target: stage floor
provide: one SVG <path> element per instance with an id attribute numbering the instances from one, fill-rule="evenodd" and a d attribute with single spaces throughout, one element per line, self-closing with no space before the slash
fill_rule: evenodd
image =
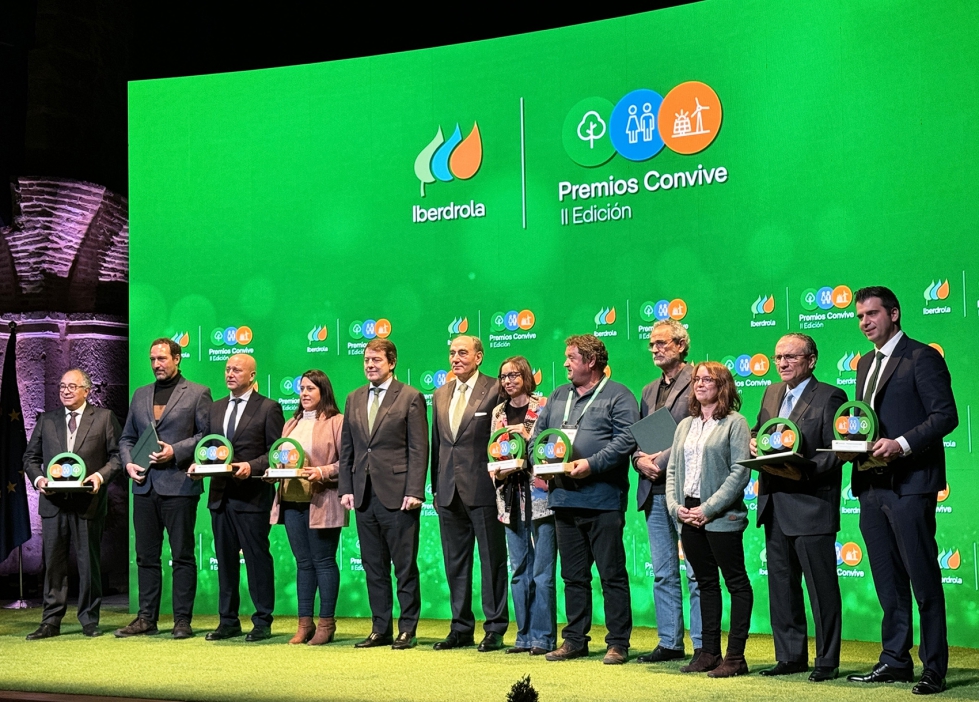
<path id="1" fill-rule="evenodd" d="M 93 640 L 82 636 L 73 609 L 68 612 L 59 637 L 30 643 L 23 638 L 37 627 L 40 609 L 0 611 L 0 700 L 28 700 L 56 702 L 78 695 L 140 699 L 249 701 L 254 700 L 444 700 L 503 701 L 512 684 L 529 673 L 542 702 L 569 700 L 731 699 L 854 700 L 909 700 L 911 693 L 907 684 L 868 686 L 845 683 L 846 674 L 870 669 L 879 651 L 877 644 L 844 641 L 840 680 L 811 684 L 804 673 L 775 679 L 762 677 L 756 672 L 775 663 L 771 636 L 752 635 L 746 653 L 752 675 L 722 681 L 678 673 L 681 662 L 652 665 L 603 666 L 604 628 L 594 628 L 590 658 L 561 663 L 548 663 L 541 657 L 476 652 L 475 648 L 438 652 L 431 645 L 447 633 L 447 622 L 427 620 L 421 623 L 417 649 L 396 652 L 386 647 L 362 651 L 352 646 L 370 631 L 368 619 L 340 619 L 335 643 L 320 647 L 286 645 L 294 630 L 294 617 L 276 619 L 271 640 L 248 645 L 243 639 L 207 643 L 203 635 L 217 625 L 216 616 L 198 616 L 194 622 L 196 638 L 174 642 L 168 634 L 117 640 L 110 632 L 133 618 L 124 607 L 104 607 L 101 625 L 106 634 Z M 946 699 L 979 699 L 979 650 L 953 647 Z M 655 629 L 641 628 L 634 631 L 632 657 L 650 651 L 656 644 Z M 30 693 L 57 693 L 57 697 L 31 697 Z M 173 625 L 163 619 L 160 627 Z"/>

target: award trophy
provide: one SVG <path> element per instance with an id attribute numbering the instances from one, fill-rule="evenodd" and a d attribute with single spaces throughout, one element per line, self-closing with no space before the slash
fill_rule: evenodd
<path id="1" fill-rule="evenodd" d="M 849 401 L 840 406 L 834 422 L 834 432 L 836 437 L 830 449 L 821 449 L 840 453 L 861 454 L 853 459 L 859 470 L 864 470 L 886 466 L 886 462 L 869 456 L 879 436 L 879 421 L 875 412 L 867 403 L 860 401 Z"/>
<path id="2" fill-rule="evenodd" d="M 273 479 L 289 479 L 302 477 L 306 456 L 303 448 L 296 440 L 285 437 L 277 440 L 273 443 L 268 454 L 269 462 L 269 467 L 262 477 Z"/>
<path id="3" fill-rule="evenodd" d="M 539 434 L 533 446 L 534 466 L 534 476 L 544 476 L 563 475 L 571 458 L 572 450 L 572 442 L 564 432 L 558 429 L 548 429 Z"/>
<path id="4" fill-rule="evenodd" d="M 492 434 L 487 451 L 489 460 L 487 467 L 489 471 L 499 471 L 498 476 L 502 477 L 523 469 L 525 463 L 526 443 L 522 435 L 508 428 L 502 428 Z"/>
<path id="5" fill-rule="evenodd" d="M 740 464 L 753 469 L 794 480 L 801 480 L 805 472 L 813 468 L 815 464 L 798 453 L 801 442 L 801 435 L 796 425 L 786 418 L 775 417 L 763 424 L 756 437 L 758 458 L 740 462 Z"/>
<path id="6" fill-rule="evenodd" d="M 75 453 L 65 452 L 53 457 L 47 467 L 46 475 L 48 482 L 44 489 L 59 492 L 92 492 L 92 484 L 86 484 L 82 482 L 87 476 L 85 461 Z"/>
<path id="7" fill-rule="evenodd" d="M 226 437 L 218 434 L 210 434 L 202 438 L 198 443 L 195 449 L 194 456 L 196 462 L 192 465 L 193 473 L 203 475 L 232 473 L 231 463 L 233 455 L 233 450 L 231 444 Z"/>

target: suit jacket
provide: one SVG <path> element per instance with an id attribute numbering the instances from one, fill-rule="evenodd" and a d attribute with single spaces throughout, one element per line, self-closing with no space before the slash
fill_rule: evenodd
<path id="1" fill-rule="evenodd" d="M 399 510 L 406 495 L 425 501 L 425 481 L 429 450 L 427 412 L 424 396 L 417 389 L 393 379 L 376 414 L 372 433 L 368 431 L 368 384 L 350 393 L 346 399 L 345 414 L 341 437 L 339 476 L 339 495 L 354 494 L 355 507 L 361 507 L 364 502 L 368 472 L 374 490 L 384 507 L 390 510 Z"/>
<path id="2" fill-rule="evenodd" d="M 946 486 L 946 466 L 943 438 L 957 426 L 958 418 L 947 365 L 943 357 L 933 348 L 903 335 L 879 375 L 873 407 L 880 419 L 880 437 L 894 439 L 903 436 L 910 446 L 911 454 L 892 461 L 885 470 L 891 481 L 892 489 L 899 495 L 939 493 Z M 860 401 L 875 354 L 869 352 L 858 361 L 856 384 L 856 397 Z M 854 464 L 851 484 L 854 494 L 860 494 L 869 484 L 873 471 L 859 471 Z"/>
<path id="3" fill-rule="evenodd" d="M 456 490 L 466 507 L 494 506 L 496 494 L 494 484 L 487 471 L 487 450 L 491 433 L 492 412 L 496 406 L 505 399 L 500 392 L 497 379 L 478 372 L 474 388 L 467 398 L 467 405 L 461 420 L 457 437 L 453 440 L 450 427 L 450 412 L 451 402 L 458 381 L 447 383 L 436 390 L 433 396 L 432 424 L 431 483 L 438 504 L 444 507 L 450 505 Z"/>
<path id="4" fill-rule="evenodd" d="M 212 401 L 210 390 L 205 386 L 180 378 L 156 426 L 157 434 L 160 440 L 171 445 L 174 453 L 174 459 L 164 464 L 153 464 L 148 472 L 147 479 L 141 484 L 133 482 L 132 489 L 133 494 L 148 494 L 151 489 L 164 496 L 190 496 L 199 495 L 204 491 L 201 482 L 193 480 L 185 472 L 193 460 L 193 454 L 197 443 L 209 430 L 209 412 Z M 153 410 L 154 383 L 135 389 L 126 423 L 119 440 L 120 461 L 123 467 L 132 462 L 131 451 L 148 425 L 155 421 Z"/>
<path id="5" fill-rule="evenodd" d="M 109 410 L 87 404 L 78 424 L 73 451 L 85 462 L 87 473 L 97 472 L 102 476 L 103 484 L 98 493 L 93 495 L 83 493 L 57 494 L 49 496 L 39 493 L 38 510 L 42 517 L 54 517 L 61 511 L 77 513 L 84 519 L 104 518 L 107 511 L 107 485 L 121 469 L 118 444 L 120 426 L 114 414 Z M 67 430 L 64 407 L 40 415 L 24 456 L 24 469 L 33 484 L 40 477 L 46 474 L 48 463 L 57 455 L 67 451 Z"/>
<path id="6" fill-rule="evenodd" d="M 840 530 L 840 495 L 842 476 L 842 464 L 832 452 L 816 452 L 820 448 L 829 448 L 834 438 L 834 421 L 836 412 L 847 399 L 845 393 L 835 386 L 820 382 L 812 376 L 796 402 L 788 418 L 798 427 L 801 437 L 799 453 L 816 464 L 814 475 L 799 481 L 772 475 L 763 471 L 759 471 L 758 484 L 757 522 L 759 526 L 771 522 L 773 511 L 781 532 L 790 536 L 824 534 L 834 534 Z M 752 436 L 756 436 L 762 425 L 773 417 L 777 417 L 787 390 L 787 384 L 779 381 L 766 389 Z"/>
<path id="7" fill-rule="evenodd" d="M 339 414 L 326 418 L 322 415 L 314 422 L 311 448 L 307 455 L 307 466 L 322 468 L 326 481 L 310 482 L 309 527 L 315 529 L 344 527 L 349 524 L 349 514 L 340 503 L 338 491 L 339 461 L 339 450 L 342 428 L 344 421 L 343 415 Z M 276 489 L 270 519 L 271 524 L 284 523 L 284 516 L 280 511 L 280 490 Z M 290 436 L 300 420 L 292 418 L 285 425 L 282 433 L 283 437 Z"/>
<path id="8" fill-rule="evenodd" d="M 263 475 L 269 466 L 268 453 L 273 443 L 281 437 L 284 424 L 284 418 L 281 405 L 253 390 L 248 401 L 240 411 L 231 443 L 233 450 L 232 462 L 248 462 L 253 477 Z M 215 510 L 227 505 L 238 512 L 270 512 L 272 504 L 274 489 L 272 485 L 256 478 L 239 479 L 226 475 L 213 475 L 210 481 L 208 497 L 208 509 Z M 225 416 L 230 399 L 226 396 L 211 404 L 209 423 L 212 433 L 225 434 Z"/>
<path id="9" fill-rule="evenodd" d="M 693 375 L 693 364 L 687 363 L 676 377 L 667 396 L 664 408 L 667 408 L 677 424 L 689 415 L 690 386 Z M 637 491 L 637 509 L 642 510 L 651 492 L 662 494 L 665 490 L 666 470 L 672 448 L 668 448 L 656 459 L 656 464 L 662 471 L 660 478 L 654 482 L 640 473 Z M 662 376 L 644 387 L 641 394 L 640 411 L 640 418 L 644 418 L 655 411 L 656 398 L 662 383 Z"/>

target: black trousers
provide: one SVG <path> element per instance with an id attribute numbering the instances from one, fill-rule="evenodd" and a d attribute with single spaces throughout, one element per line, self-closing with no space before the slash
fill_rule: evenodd
<path id="1" fill-rule="evenodd" d="M 270 628 L 273 620 L 275 589 L 273 561 L 270 552 L 270 516 L 268 511 L 245 512 L 236 510 L 225 504 L 218 509 L 211 511 L 212 528 L 218 565 L 220 625 L 239 626 L 240 590 L 240 554 L 244 558 L 247 577 L 248 590 L 255 609 L 252 619 L 253 626 L 260 628 Z"/>
<path id="2" fill-rule="evenodd" d="M 174 620 L 191 621 L 197 589 L 197 569 L 194 534 L 199 496 L 161 496 L 151 489 L 148 493 L 133 495 L 133 515 L 139 594 L 139 617 L 155 623 L 158 619 L 162 592 L 162 566 L 161 561 L 164 529 L 167 531 L 172 561 L 172 605 Z"/>
<path id="3" fill-rule="evenodd" d="M 393 604 L 391 574 L 393 562 L 400 613 L 398 623 L 399 633 L 415 633 L 421 609 L 420 580 L 417 563 L 420 527 L 420 509 L 406 510 L 388 510 L 377 497 L 368 476 L 364 502 L 355 514 L 362 564 L 365 571 L 369 601 L 372 614 L 372 632 L 384 636 L 393 634 Z"/>
<path id="4" fill-rule="evenodd" d="M 917 604 L 921 628 L 918 654 L 925 668 L 945 677 L 948 666 L 948 648 L 945 598 L 938 561 L 938 547 L 935 539 L 937 494 L 899 496 L 889 487 L 871 486 L 859 495 L 860 507 L 860 528 L 865 540 L 876 591 L 883 611 L 881 662 L 903 670 L 913 670 L 913 661 L 909 653 L 913 643 L 912 588 Z"/>
<path id="5" fill-rule="evenodd" d="M 59 627 L 67 608 L 68 582 L 69 544 L 75 549 L 79 579 L 79 589 L 77 618 L 82 625 L 95 624 L 99 622 L 102 593 L 100 558 L 100 549 L 104 523 L 104 517 L 88 520 L 73 512 L 60 511 L 55 516 L 42 518 L 42 539 L 43 559 L 45 563 L 42 623 Z"/>
<path id="6" fill-rule="evenodd" d="M 824 534 L 787 536 L 781 531 L 773 508 L 770 521 L 765 526 L 770 612 L 777 661 L 808 663 L 807 621 L 802 586 L 803 575 L 813 612 L 816 647 L 815 666 L 835 668 L 839 666 L 841 638 L 841 596 L 837 568 L 835 545 L 835 534 Z"/>
<path id="7" fill-rule="evenodd" d="M 592 564 L 596 565 L 600 577 L 604 601 L 605 621 L 608 632 L 605 640 L 607 645 L 629 648 L 632 628 L 631 597 L 623 542 L 624 516 L 623 512 L 560 508 L 554 510 L 558 550 L 561 558 L 561 576 L 564 582 L 566 616 L 568 622 L 562 633 L 563 638 L 577 648 L 585 645 L 590 639 L 588 635 L 592 621 Z"/>
<path id="8" fill-rule="evenodd" d="M 705 652 L 717 655 L 721 653 L 721 627 L 722 601 L 720 587 L 720 574 L 723 574 L 725 584 L 731 599 L 731 612 L 727 654 L 743 655 L 750 627 L 750 619 L 753 602 L 753 593 L 745 565 L 743 542 L 743 532 L 727 532 L 709 531 L 703 527 L 696 527 L 683 523 L 681 529 L 681 540 L 686 557 L 692 565 L 700 588 L 700 602 L 702 622 L 702 645 Z M 700 499 L 686 498 L 686 508 L 699 507 Z"/>
<path id="9" fill-rule="evenodd" d="M 486 633 L 505 634 L 509 624 L 507 555 L 504 526 L 498 519 L 496 505 L 472 507 L 466 506 L 456 492 L 448 507 L 437 507 L 445 568 L 450 594 L 452 617 L 450 630 L 467 636 L 475 631 L 475 619 L 472 608 L 472 580 L 474 547 L 478 546 L 481 567 L 482 605 L 485 618 L 484 629 Z"/>

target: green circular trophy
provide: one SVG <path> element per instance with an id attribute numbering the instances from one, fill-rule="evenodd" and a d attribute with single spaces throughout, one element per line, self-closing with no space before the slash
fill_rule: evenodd
<path id="1" fill-rule="evenodd" d="M 193 472 L 197 474 L 220 474 L 232 472 L 230 465 L 233 455 L 233 449 L 229 440 L 221 434 L 212 434 L 202 437 L 195 447 Z"/>
<path id="2" fill-rule="evenodd" d="M 849 401 L 840 406 L 834 421 L 834 431 L 836 438 L 832 443 L 832 450 L 837 452 L 858 453 L 869 453 L 879 437 L 879 421 L 876 414 L 869 404 L 861 401 Z"/>
<path id="3" fill-rule="evenodd" d="M 499 471 L 501 476 L 523 469 L 525 463 L 526 449 L 526 443 L 522 435 L 515 431 L 505 427 L 494 432 L 491 436 L 487 451 L 489 461 L 487 467 L 489 471 Z"/>
<path id="4" fill-rule="evenodd" d="M 761 426 L 756 438 L 759 457 L 785 452 L 796 453 L 801 445 L 801 435 L 797 426 L 786 418 L 777 417 L 769 420 Z"/>
<path id="5" fill-rule="evenodd" d="M 45 488 L 47 490 L 63 492 L 91 492 L 92 486 L 83 482 L 87 476 L 85 461 L 75 453 L 63 452 L 52 458 L 47 467 L 46 476 L 48 482 Z"/>
<path id="6" fill-rule="evenodd" d="M 263 477 L 281 479 L 296 478 L 301 477 L 306 460 L 306 454 L 299 442 L 288 437 L 283 437 L 273 442 L 268 455 L 269 467 Z"/>
<path id="7" fill-rule="evenodd" d="M 540 433 L 534 443 L 533 450 L 534 475 L 561 475 L 565 473 L 566 465 L 571 459 L 572 449 L 572 442 L 566 434 L 559 429 L 549 429 Z"/>

